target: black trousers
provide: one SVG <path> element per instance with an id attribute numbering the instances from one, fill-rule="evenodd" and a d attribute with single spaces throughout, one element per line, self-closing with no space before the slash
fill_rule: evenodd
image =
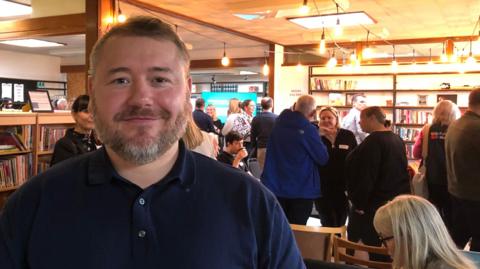
<path id="1" fill-rule="evenodd" d="M 363 215 L 360 214 L 351 209 L 349 213 L 349 223 L 347 229 L 348 240 L 350 241 L 357 242 L 361 240 L 364 244 L 371 246 L 381 246 L 381 242 L 378 237 L 378 235 L 374 228 L 373 224 L 373 220 L 376 210 L 377 209 L 367 209 Z M 385 255 L 373 254 L 369 254 L 370 260 L 379 261 L 391 261 L 390 257 Z"/>
<path id="2" fill-rule="evenodd" d="M 308 219 L 310 215 L 313 208 L 313 199 L 293 199 L 277 197 L 278 200 L 290 224 L 295 224 L 306 225 Z"/>
<path id="3" fill-rule="evenodd" d="M 319 216 L 322 226 L 331 227 L 339 227 L 345 225 L 348 213 L 348 201 L 346 195 L 343 193 L 339 193 L 335 195 L 321 197 L 315 200 L 315 206 L 319 214 Z"/>
<path id="4" fill-rule="evenodd" d="M 452 217 L 452 203 L 450 195 L 448 191 L 448 186 L 446 185 L 428 184 L 429 198 L 428 200 L 434 205 L 435 205 L 441 216 L 448 230 L 452 235 L 452 226 L 453 228 L 452 222 L 453 218 Z"/>
<path id="5" fill-rule="evenodd" d="M 474 201 L 461 199 L 451 195 L 452 205 L 452 216 L 454 221 L 452 229 L 453 231 L 453 239 L 459 248 L 463 249 L 466 244 L 471 237 L 472 239 L 470 249 L 472 251 L 480 251 L 480 201 Z"/>

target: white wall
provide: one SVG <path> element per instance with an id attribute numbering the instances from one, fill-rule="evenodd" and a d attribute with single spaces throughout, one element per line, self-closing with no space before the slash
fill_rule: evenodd
<path id="1" fill-rule="evenodd" d="M 0 77 L 9 78 L 40 80 L 61 81 L 65 81 L 64 75 L 60 73 L 61 57 L 31 54 L 7 51 L 0 50 Z"/>
<path id="2" fill-rule="evenodd" d="M 278 114 L 285 109 L 291 107 L 300 95 L 308 94 L 308 67 L 304 66 L 300 69 L 295 66 L 284 66 L 286 67 L 275 68 L 275 78 L 274 101 L 274 110 L 276 114 Z"/>

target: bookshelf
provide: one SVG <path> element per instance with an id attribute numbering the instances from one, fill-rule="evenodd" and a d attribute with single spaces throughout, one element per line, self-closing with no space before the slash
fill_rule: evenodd
<path id="1" fill-rule="evenodd" d="M 0 209 L 9 194 L 31 177 L 35 175 L 39 172 L 39 163 L 44 162 L 50 159 L 53 149 L 47 151 L 41 150 L 40 144 L 42 139 L 42 129 L 53 126 L 65 129 L 74 125 L 74 120 L 69 112 L 53 113 L 32 113 L 26 112 L 10 113 L 0 112 L 0 132 L 5 133 L 14 133 L 23 145 L 22 149 L 18 149 L 0 151 Z M 53 144 L 57 141 L 53 139 L 49 139 Z"/>
<path id="2" fill-rule="evenodd" d="M 392 120 L 393 130 L 404 139 L 410 158 L 414 141 L 424 124 L 431 121 L 433 108 L 439 100 L 444 99 L 450 100 L 457 104 L 462 112 L 468 107 L 468 95 L 471 90 L 480 87 L 480 71 L 476 70 L 463 73 L 448 70 L 448 65 L 438 65 L 432 70 L 416 70 L 419 72 L 410 72 L 407 66 L 403 66 L 399 73 L 384 73 L 387 67 L 375 66 L 364 67 L 360 73 L 344 73 L 339 69 L 328 70 L 324 67 L 310 66 L 309 71 L 309 93 L 316 98 L 318 106 L 333 106 L 339 110 L 340 117 L 344 117 L 352 106 L 348 99 L 354 94 L 361 93 L 367 96 L 367 104 L 380 106 L 385 110 L 388 119 Z"/>

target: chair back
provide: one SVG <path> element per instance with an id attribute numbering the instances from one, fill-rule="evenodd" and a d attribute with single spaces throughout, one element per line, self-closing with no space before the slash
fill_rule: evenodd
<path id="1" fill-rule="evenodd" d="M 369 246 L 362 244 L 349 241 L 343 238 L 334 237 L 334 258 L 336 263 L 345 262 L 350 264 L 357 265 L 365 266 L 369 268 L 384 269 L 391 269 L 392 267 L 391 262 L 384 262 L 365 260 L 346 253 L 349 253 L 345 250 L 352 250 L 365 251 L 369 253 L 375 254 L 388 255 L 388 251 L 385 247 L 381 247 Z"/>
<path id="2" fill-rule="evenodd" d="M 333 256 L 332 254 L 333 244 L 333 238 L 335 234 L 339 234 L 343 237 L 347 236 L 346 235 L 346 226 L 338 227 L 323 227 L 309 226 L 292 224 L 290 225 L 295 237 L 295 239 L 300 250 L 302 257 L 306 259 L 321 261 L 331 261 Z"/>

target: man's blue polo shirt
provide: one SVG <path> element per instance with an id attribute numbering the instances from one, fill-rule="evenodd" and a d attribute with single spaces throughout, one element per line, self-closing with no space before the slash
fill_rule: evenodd
<path id="1" fill-rule="evenodd" d="M 292 233 L 280 207 L 271 193 L 254 179 L 235 169 L 227 167 L 211 159 L 189 151 L 181 144 L 178 158 L 172 169 L 164 179 L 144 190 L 122 178 L 115 172 L 104 149 L 66 161 L 27 182 L 11 196 L 0 218 L 0 268 L 83 268 L 206 268 L 210 269 L 259 268 L 304 268 L 303 262 L 293 238 Z"/>

